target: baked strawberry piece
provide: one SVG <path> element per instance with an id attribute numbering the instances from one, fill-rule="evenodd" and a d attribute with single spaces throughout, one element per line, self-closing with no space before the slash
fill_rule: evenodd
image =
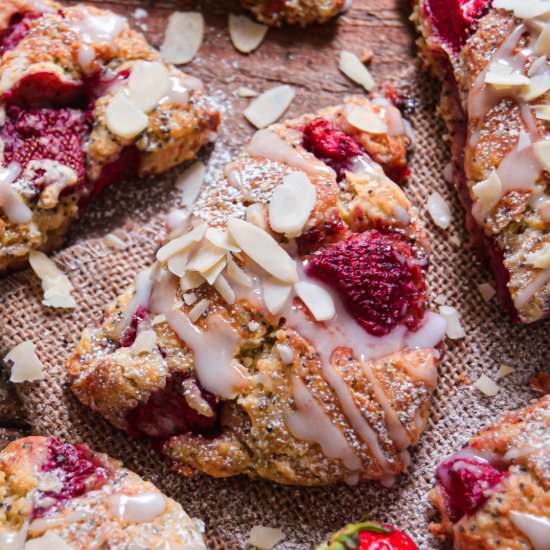
<path id="1" fill-rule="evenodd" d="M 474 437 L 464 449 L 443 462 L 437 469 L 436 475 L 437 485 L 429 496 L 441 515 L 441 521 L 431 526 L 434 534 L 442 539 L 449 538 L 454 542 L 454 548 L 464 550 L 508 548 L 522 548 L 536 550 L 544 547 L 550 539 L 550 475 L 547 450 L 550 443 L 550 395 L 531 405 L 505 415 L 492 426 L 487 427 Z"/>
<path id="2" fill-rule="evenodd" d="M 241 0 L 242 5 L 251 11 L 259 21 L 268 25 L 279 26 L 284 23 L 288 23 L 294 25 L 305 26 L 314 23 L 324 23 L 340 14 L 351 6 L 351 1 L 341 0 L 295 0 L 291 1 L 287 0 Z"/>
<path id="3" fill-rule="evenodd" d="M 331 536 L 327 543 L 317 547 L 317 550 L 340 550 L 344 549 L 355 550 L 418 550 L 418 546 L 414 542 L 407 534 L 390 525 L 382 524 L 375 522 L 366 521 L 349 525 Z"/>
<path id="4" fill-rule="evenodd" d="M 443 83 L 440 110 L 448 126 L 452 147 L 452 177 L 466 212 L 466 224 L 473 242 L 493 271 L 499 300 L 516 321 L 527 323 L 547 318 L 550 313 L 550 206 L 548 136 L 548 86 L 540 84 L 550 79 L 550 69 L 543 57 L 549 53 L 545 40 L 549 9 L 546 3 L 499 0 L 452 1 L 418 0 L 413 16 L 422 36 L 419 42 L 421 56 Z"/>
<path id="5" fill-rule="evenodd" d="M 219 114 L 204 101 L 201 82 L 160 61 L 160 54 L 147 44 L 143 36 L 130 29 L 125 18 L 104 10 L 83 6 L 63 7 L 50 0 L 38 3 L 28 0 L 8 0 L 0 5 L 0 270 L 24 265 L 31 250 L 48 250 L 59 245 L 71 222 L 99 191 L 120 180 L 162 172 L 193 157 L 213 136 L 219 124 Z"/>
<path id="6" fill-rule="evenodd" d="M 258 131 L 235 159 L 225 167 L 220 185 L 207 187 L 194 208 L 171 217 L 170 238 L 157 252 L 155 264 L 137 275 L 135 284 L 107 308 L 102 325 L 85 332 L 68 364 L 72 389 L 79 399 L 132 437 L 146 438 L 183 476 L 201 472 L 218 478 L 242 474 L 279 483 L 310 486 L 373 479 L 389 483 L 408 466 L 408 448 L 416 443 L 427 421 L 430 398 L 436 384 L 441 342 L 447 323 L 428 309 L 425 273 L 428 266 L 425 237 L 412 206 L 399 186 L 385 175 L 384 165 L 374 160 L 369 150 L 392 163 L 400 150 L 404 158 L 409 138 L 404 134 L 380 135 L 389 109 L 354 96 L 339 105 Z M 378 117 L 372 133 L 351 124 L 358 118 Z"/>
<path id="7" fill-rule="evenodd" d="M 88 549 L 100 545 L 104 548 L 188 548 L 206 549 L 203 538 L 204 526 L 201 521 L 191 519 L 178 503 L 164 495 L 154 486 L 106 455 L 92 452 L 87 446 L 65 443 L 53 437 L 32 436 L 16 440 L 0 452 L 0 541 L 9 545 L 5 548 L 53 548 L 60 550 L 75 548 Z"/>

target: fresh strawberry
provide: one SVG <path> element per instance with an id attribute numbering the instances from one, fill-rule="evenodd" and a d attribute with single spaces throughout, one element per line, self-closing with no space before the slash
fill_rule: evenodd
<path id="1" fill-rule="evenodd" d="M 366 521 L 359 523 L 350 525 L 331 536 L 329 542 L 325 545 L 318 547 L 318 550 L 418 550 L 418 547 L 410 537 L 406 534 L 389 525 Z"/>
<path id="2" fill-rule="evenodd" d="M 334 245 L 316 252 L 309 257 L 306 270 L 309 275 L 319 279 L 335 289 L 350 312 L 367 332 L 376 336 L 384 336 L 400 323 L 412 330 L 418 329 L 427 305 L 427 292 L 422 266 L 422 258 L 417 257 L 407 237 L 397 232 L 380 230 L 369 230 L 364 233 L 352 236 Z"/>
<path id="3" fill-rule="evenodd" d="M 429 19 L 436 34 L 439 38 L 455 52 L 459 52 L 474 29 L 476 20 L 483 16 L 491 6 L 491 0 L 426 0 L 423 5 L 425 14 Z"/>
<path id="4" fill-rule="evenodd" d="M 88 119 L 83 112 L 71 109 L 23 109 L 15 105 L 11 105 L 6 108 L 6 120 L 0 131 L 0 136 L 4 144 L 4 161 L 6 165 L 12 162 L 18 163 L 23 171 L 30 160 L 55 160 L 73 169 L 78 175 L 80 182 L 84 182 L 85 174 L 84 137 L 88 127 Z"/>
<path id="5" fill-rule="evenodd" d="M 463 516 L 472 514 L 484 504 L 488 497 L 487 492 L 498 484 L 508 475 L 506 471 L 499 470 L 482 458 L 472 455 L 466 455 L 458 454 L 445 461 L 437 468 L 436 475 L 438 486 L 446 504 L 451 521 L 455 522 L 460 520 Z"/>
<path id="6" fill-rule="evenodd" d="M 332 125 L 328 120 L 321 118 L 316 118 L 306 125 L 303 129 L 302 143 L 304 148 L 335 170 L 339 182 L 343 178 L 345 169 L 349 169 L 353 158 L 364 153 L 362 147 L 351 137 L 346 134 L 341 130 Z"/>
<path id="7" fill-rule="evenodd" d="M 98 459 L 86 445 L 73 445 L 66 443 L 61 443 L 57 438 L 53 437 L 48 439 L 48 450 L 47 459 L 40 469 L 44 472 L 52 472 L 57 479 L 61 481 L 61 486 L 52 490 L 40 491 L 40 498 L 36 502 L 40 502 L 43 498 L 45 502 L 52 500 L 56 503 L 62 502 L 81 495 L 87 491 L 99 489 L 107 480 L 110 474 L 109 468 Z M 56 504 L 51 504 L 47 506 L 36 506 L 33 510 L 33 517 L 40 517 Z"/>
<path id="8" fill-rule="evenodd" d="M 203 398 L 210 406 L 214 412 L 214 416 L 203 416 L 189 406 L 183 394 L 182 382 L 185 378 L 181 375 L 175 373 L 168 381 L 165 388 L 152 394 L 146 403 L 140 405 L 129 413 L 127 417 L 130 437 L 146 436 L 158 439 L 164 439 L 187 432 L 206 435 L 212 435 L 216 433 L 219 419 L 217 398 L 196 384 Z"/>

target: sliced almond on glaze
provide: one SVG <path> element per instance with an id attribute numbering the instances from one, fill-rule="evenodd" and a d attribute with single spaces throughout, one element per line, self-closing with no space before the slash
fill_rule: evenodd
<path id="1" fill-rule="evenodd" d="M 525 261 L 527 264 L 539 269 L 545 269 L 550 268 L 550 243 L 545 243 L 541 248 L 533 252 L 526 254 Z"/>
<path id="2" fill-rule="evenodd" d="M 545 56 L 550 55 L 550 24 L 546 23 L 543 28 L 536 41 L 534 47 L 534 52 L 538 55 L 543 55 Z"/>
<path id="3" fill-rule="evenodd" d="M 245 216 L 247 221 L 267 231 L 268 227 L 264 211 L 264 205 L 257 203 L 253 203 L 246 208 Z"/>
<path id="4" fill-rule="evenodd" d="M 288 236 L 295 236 L 300 233 L 307 221 L 315 205 L 317 195 L 315 186 L 310 181 L 306 174 L 302 172 L 293 172 L 286 175 L 283 179 L 283 183 L 275 187 L 269 205 L 269 218 L 271 227 L 274 231 L 285 234 Z"/>
<path id="5" fill-rule="evenodd" d="M 235 304 L 236 296 L 234 291 L 227 280 L 224 276 L 220 274 L 217 278 L 213 285 L 216 290 L 229 305 Z"/>
<path id="6" fill-rule="evenodd" d="M 339 69 L 350 79 L 364 87 L 368 92 L 375 88 L 375 82 L 369 71 L 356 55 L 348 51 L 341 51 L 339 61 Z"/>
<path id="7" fill-rule="evenodd" d="M 543 140 L 537 142 L 533 144 L 533 150 L 534 154 L 540 165 L 543 170 L 550 170 L 550 140 Z"/>
<path id="8" fill-rule="evenodd" d="M 226 256 L 224 256 L 214 265 L 208 270 L 202 273 L 203 276 L 210 285 L 214 285 L 217 279 L 225 268 L 227 264 Z"/>
<path id="9" fill-rule="evenodd" d="M 196 272 L 188 272 L 180 278 L 180 287 L 182 292 L 186 292 L 192 290 L 201 286 L 205 281 L 204 277 L 200 274 Z"/>
<path id="10" fill-rule="evenodd" d="M 186 272 L 189 259 L 190 252 L 189 250 L 185 250 L 181 252 L 170 257 L 167 262 L 167 266 L 169 271 L 175 275 L 179 277 L 183 276 Z"/>
<path id="11" fill-rule="evenodd" d="M 232 43 L 237 50 L 243 53 L 249 53 L 256 49 L 263 41 L 268 30 L 267 26 L 255 22 L 246 16 L 229 14 L 229 32 Z"/>
<path id="12" fill-rule="evenodd" d="M 148 117 L 141 109 L 128 98 L 124 91 L 120 90 L 111 100 L 106 110 L 106 124 L 109 130 L 115 135 L 126 139 L 130 139 L 138 135 L 148 127 Z"/>
<path id="13" fill-rule="evenodd" d="M 292 290 L 292 286 L 288 284 L 283 283 L 277 279 L 271 277 L 264 280 L 262 285 L 264 302 L 268 310 L 271 314 L 276 315 L 281 312 L 290 297 Z"/>
<path id="14" fill-rule="evenodd" d="M 165 34 L 164 42 L 161 46 L 160 51 L 162 58 L 167 62 L 177 64 L 182 64 L 187 63 L 193 59 L 200 48 L 203 40 L 204 30 L 204 20 L 202 14 L 197 12 L 174 12 L 169 18 Z"/>
<path id="15" fill-rule="evenodd" d="M 535 109 L 535 114 L 536 118 L 543 120 L 550 121 L 550 105 L 546 104 L 542 105 L 537 105 L 533 108 Z"/>
<path id="16" fill-rule="evenodd" d="M 139 61 L 132 66 L 131 73 L 128 82 L 128 92 L 130 101 L 143 111 L 148 112 L 155 108 L 162 97 L 166 95 L 170 88 L 169 72 L 164 64 L 159 62 Z"/>
<path id="17" fill-rule="evenodd" d="M 522 92 L 521 97 L 526 101 L 532 101 L 546 93 L 550 88 L 550 75 L 547 73 L 537 75 L 533 76 L 529 79 L 529 83 Z"/>
<path id="18" fill-rule="evenodd" d="M 214 266 L 220 262 L 220 260 L 225 259 L 226 252 L 225 250 L 214 245 L 208 241 L 203 241 L 200 247 L 193 255 L 190 259 L 187 268 L 190 271 L 197 271 L 204 275 L 208 271 Z"/>
<path id="19" fill-rule="evenodd" d="M 227 231 L 216 227 L 209 227 L 205 233 L 205 237 L 209 242 L 218 247 L 225 250 L 234 252 L 238 252 L 241 250 L 230 239 Z"/>
<path id="20" fill-rule="evenodd" d="M 384 134 L 388 133 L 388 127 L 384 120 L 377 114 L 369 109 L 356 106 L 353 106 L 346 110 L 346 119 L 349 124 L 358 129 L 364 132 L 375 134 Z"/>
<path id="21" fill-rule="evenodd" d="M 203 238 L 207 228 L 207 223 L 202 223 L 189 232 L 177 238 L 170 241 L 157 251 L 156 258 L 159 262 L 164 262 L 173 255 L 186 249 Z"/>
<path id="22" fill-rule="evenodd" d="M 294 285 L 295 292 L 302 300 L 317 321 L 326 321 L 332 319 L 335 314 L 335 306 L 331 295 L 323 288 L 319 285 L 308 281 L 300 281 Z"/>
<path id="23" fill-rule="evenodd" d="M 253 285 L 253 281 L 251 277 L 237 264 L 233 258 L 229 254 L 226 272 L 226 276 L 233 282 L 246 288 L 251 288 Z"/>
<path id="24" fill-rule="evenodd" d="M 255 262 L 269 273 L 284 282 L 292 283 L 297 282 L 298 278 L 296 266 L 295 262 L 281 246 L 267 232 L 256 226 L 240 219 L 230 218 L 228 222 L 228 229 L 230 234 L 241 249 Z"/>
<path id="25" fill-rule="evenodd" d="M 287 109 L 294 98 L 295 94 L 294 89 L 287 85 L 281 85 L 270 89 L 254 99 L 243 113 L 247 120 L 257 128 L 265 128 L 279 119 Z"/>

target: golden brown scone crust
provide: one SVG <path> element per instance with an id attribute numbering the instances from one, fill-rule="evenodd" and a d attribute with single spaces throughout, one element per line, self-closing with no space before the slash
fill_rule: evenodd
<path id="1" fill-rule="evenodd" d="M 186 98 L 171 96 L 148 112 L 148 123 L 145 129 L 133 137 L 122 137 L 113 133 L 106 124 L 106 110 L 112 99 L 124 86 L 134 66 L 140 61 L 161 62 L 159 53 L 149 45 L 143 35 L 131 29 L 125 19 L 95 7 L 82 5 L 63 7 L 53 1 L 7 0 L 0 5 L 0 32 L 8 28 L 13 18 L 34 13 L 38 16 L 29 21 L 26 33 L 13 47 L 4 52 L 0 59 L 0 107 L 23 102 L 23 109 L 27 108 L 21 95 L 31 79 L 45 74 L 55 80 L 60 90 L 74 90 L 66 96 L 59 93 L 45 99 L 44 107 L 55 101 L 59 107 L 76 108 L 75 113 L 87 113 L 86 129 L 84 140 L 86 182 L 62 191 L 60 195 L 48 201 L 39 201 L 41 191 L 23 194 L 17 179 L 14 184 L 23 201 L 32 211 L 30 222 L 16 223 L 0 208 L 0 271 L 25 265 L 30 250 L 50 250 L 60 245 L 70 223 L 76 216 L 86 196 L 104 185 L 100 181 L 106 170 L 124 154 L 132 150 L 132 176 L 161 173 L 195 156 L 199 149 L 213 139 L 219 123 L 219 114 L 203 94 L 200 81 L 166 64 L 171 77 L 189 90 Z M 90 18 L 113 18 L 120 30 L 109 39 L 93 33 L 83 36 Z M 117 75 L 123 75 L 119 83 L 114 80 Z M 48 92 L 48 84 L 43 84 L 44 92 Z M 86 97 L 92 89 L 94 98 Z M 110 180 L 125 177 L 123 173 Z"/>
<path id="2" fill-rule="evenodd" d="M 488 491 L 489 498 L 474 514 L 465 516 L 455 523 L 451 522 L 440 487 L 436 487 L 429 496 L 441 515 L 440 522 L 431 526 L 434 534 L 443 538 L 450 537 L 454 542 L 454 548 L 462 550 L 495 550 L 501 548 L 520 550 L 535 548 L 534 544 L 511 518 L 511 513 L 527 514 L 541 518 L 547 522 L 546 531 L 540 531 L 543 537 L 550 524 L 550 471 L 548 467 L 550 438 L 550 396 L 546 396 L 533 404 L 504 415 L 494 424 L 484 429 L 470 441 L 466 448 L 497 462 L 505 462 L 508 474 L 503 481 Z"/>
<path id="3" fill-rule="evenodd" d="M 333 18 L 342 12 L 345 8 L 346 4 L 346 0 L 300 0 L 296 1 L 288 0 L 242 0 L 243 6 L 250 10 L 257 18 L 261 22 L 271 26 L 279 26 L 284 23 L 294 25 L 305 26 L 314 23 L 323 23 Z"/>
<path id="4" fill-rule="evenodd" d="M 99 547 L 107 549 L 128 550 L 139 548 L 158 549 L 183 546 L 199 550 L 206 548 L 203 539 L 204 526 L 201 521 L 191 519 L 178 503 L 162 494 L 157 488 L 134 473 L 122 467 L 121 463 L 103 454 L 94 453 L 84 446 L 65 445 L 54 438 L 34 436 L 15 440 L 0 453 L 0 542 L 7 543 L 15 537 L 20 537 L 21 547 L 27 541 L 43 537 L 57 536 L 71 548 L 86 550 Z M 70 475 L 62 470 L 50 467 L 53 460 L 62 463 L 65 456 L 83 451 L 85 460 L 93 461 L 96 472 L 84 478 L 85 490 L 80 494 L 68 499 L 57 496 L 65 490 L 64 477 Z M 124 507 L 136 506 L 135 511 L 141 515 L 138 522 L 137 517 L 122 511 Z M 148 501 L 149 505 L 139 503 L 139 498 Z M 123 504 L 125 498 L 129 504 Z"/>
<path id="5" fill-rule="evenodd" d="M 533 322 L 547 317 L 550 313 L 550 270 L 546 267 L 536 267 L 527 259 L 529 255 L 550 246 L 550 179 L 547 171 L 541 170 L 533 191 L 512 190 L 505 192 L 483 219 L 475 218 L 473 206 L 476 200 L 473 187 L 491 174 L 518 144 L 520 133 L 526 133 L 526 125 L 519 103 L 513 95 L 504 93 L 482 116 L 468 115 L 468 105 L 476 85 L 476 79 L 481 78 L 499 49 L 522 22 L 507 11 L 493 9 L 474 23 L 475 30 L 458 54 L 441 41 L 426 12 L 427 1 L 421 0 L 416 3 L 413 19 L 422 35 L 418 43 L 423 60 L 443 82 L 440 111 L 446 122 L 452 139 L 453 161 L 453 179 L 467 211 L 467 225 L 475 245 L 484 250 L 495 274 L 501 302 L 519 322 Z M 548 121 L 535 117 L 536 106 L 549 103 L 550 93 L 546 92 L 534 99 L 524 103 L 524 113 L 531 110 L 529 135 L 533 141 L 544 139 L 548 132 Z M 530 33 L 526 32 L 519 41 L 514 52 L 528 45 Z M 526 72 L 536 58 L 533 54 L 526 65 Z M 547 207 L 540 207 L 545 196 L 547 201 Z"/>
<path id="6" fill-rule="evenodd" d="M 242 474 L 266 478 L 283 484 L 321 485 L 343 480 L 374 479 L 388 481 L 407 467 L 408 457 L 405 448 L 417 442 L 427 422 L 430 397 L 435 387 L 440 352 L 435 348 L 442 334 L 428 347 L 402 345 L 369 361 L 371 378 L 346 346 L 336 345 L 329 364 L 335 376 L 340 378 L 364 429 L 371 429 L 379 453 L 361 437 L 350 421 L 350 408 L 342 407 L 333 385 L 327 381 L 316 343 L 279 315 L 270 313 L 254 296 L 240 296 L 230 306 L 211 285 L 202 284 L 190 295 L 178 289 L 178 310 L 189 316 L 200 301 L 207 300 L 208 308 L 193 324 L 206 334 L 212 322 L 231 327 L 238 341 L 232 365 L 244 380 L 233 397 L 219 399 L 219 428 L 214 436 L 189 432 L 167 437 L 162 447 L 180 473 L 189 475 L 197 471 L 220 477 Z M 372 154 L 390 157 L 400 150 L 404 156 L 408 139 L 405 135 L 375 136 L 345 126 L 345 114 L 351 106 L 368 109 L 375 108 L 365 98 L 350 98 L 343 104 L 276 125 L 255 134 L 282 140 L 305 165 L 310 183 L 316 187 L 316 200 L 297 240 L 271 232 L 295 257 L 296 242 L 309 246 L 314 235 L 314 249 L 373 228 L 388 228 L 407 236 L 421 262 L 426 258 L 426 242 L 414 208 L 399 187 L 383 174 L 382 168 L 374 163 L 370 171 L 347 174 L 338 184 L 334 173 L 301 146 L 303 126 L 321 117 L 340 128 L 346 128 L 370 152 L 371 137 L 376 139 Z M 133 286 L 108 307 L 101 327 L 86 330 L 68 366 L 73 390 L 79 399 L 120 428 L 135 432 L 132 418 L 136 407 L 148 403 L 177 376 L 197 382 L 193 352 L 176 334 L 162 314 L 151 321 L 157 347 L 146 353 L 134 354 L 129 347 L 121 347 L 119 326 L 137 292 Z M 246 208 L 254 205 L 266 219 L 272 192 L 295 167 L 251 152 L 252 145 L 224 169 L 219 182 L 194 205 L 193 213 L 213 226 L 223 229 L 229 219 L 244 217 Z M 344 465 L 345 457 L 328 457 L 318 441 L 294 436 L 287 423 L 288 414 L 295 410 L 295 379 L 301 380 L 334 428 L 343 436 L 357 466 Z M 205 403 L 192 386 L 186 390 L 189 406 L 196 410 Z M 322 337 L 324 324 L 316 322 L 301 301 L 294 302 Z M 253 268 L 242 254 L 236 253 L 237 262 L 245 269 Z M 361 330 L 360 340 L 370 336 Z M 341 232 L 330 231 L 341 224 Z"/>

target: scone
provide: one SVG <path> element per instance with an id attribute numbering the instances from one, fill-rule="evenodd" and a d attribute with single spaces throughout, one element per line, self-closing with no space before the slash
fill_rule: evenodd
<path id="1" fill-rule="evenodd" d="M 348 9 L 351 5 L 351 0 L 242 0 L 241 3 L 255 15 L 258 20 L 268 25 L 279 26 L 284 23 L 303 26 L 314 23 L 323 23 L 335 17 L 339 14 Z"/>
<path id="2" fill-rule="evenodd" d="M 441 515 L 441 521 L 431 527 L 435 535 L 453 538 L 455 550 L 493 550 L 506 548 L 512 550 L 546 550 L 550 543 L 550 396 L 546 396 L 534 404 L 505 415 L 492 426 L 486 428 L 473 438 L 465 448 L 442 463 L 436 471 L 437 485 L 431 494 L 431 498 Z"/>
<path id="3" fill-rule="evenodd" d="M 0 4 L 0 271 L 25 264 L 30 250 L 49 250 L 59 245 L 72 220 L 76 218 L 80 209 L 103 188 L 124 178 L 159 173 L 195 156 L 198 150 L 212 139 L 219 123 L 219 115 L 206 101 L 200 81 L 161 61 L 158 52 L 148 45 L 143 35 L 130 29 L 125 18 L 90 6 L 64 7 L 50 0 L 3 0 Z"/>
<path id="4" fill-rule="evenodd" d="M 64 443 L 56 438 L 34 436 L 16 440 L 0 452 L 0 548 L 12 550 L 72 550 L 90 550 L 94 549 L 133 550 L 140 548 L 151 550 L 207 550 L 203 538 L 204 527 L 202 521 L 191 519 L 177 502 L 165 496 L 154 486 L 106 455 L 92 452 L 87 446 Z"/>
<path id="5" fill-rule="evenodd" d="M 474 242 L 484 253 L 493 271 L 500 300 L 516 321 L 527 323 L 546 318 L 550 313 L 550 191 L 549 186 L 550 148 L 548 125 L 550 118 L 550 67 L 545 59 L 550 50 L 548 18 L 550 3 L 536 1 L 495 0 L 492 4 L 487 0 L 418 0 L 413 18 L 422 34 L 419 45 L 423 57 L 443 82 L 440 110 L 449 128 L 452 140 L 452 176 L 466 211 L 467 225 Z"/>
<path id="6" fill-rule="evenodd" d="M 409 141 L 399 111 L 381 97 L 373 104 L 363 98 L 348 98 L 344 104 L 258 131 L 236 159 L 226 167 L 218 182 L 194 206 L 192 219 L 183 211 L 166 244 L 158 250 L 155 265 L 137 275 L 136 283 L 107 308 L 102 325 L 85 331 L 68 367 L 76 397 L 130 435 L 151 438 L 184 476 L 199 471 L 218 477 L 245 474 L 287 484 L 320 485 L 345 480 L 375 479 L 389 482 L 408 467 L 408 447 L 416 443 L 426 424 L 446 323 L 439 315 L 428 311 L 428 293 L 424 276 L 428 263 L 426 243 L 416 212 L 400 188 L 382 170 L 404 162 Z"/>

